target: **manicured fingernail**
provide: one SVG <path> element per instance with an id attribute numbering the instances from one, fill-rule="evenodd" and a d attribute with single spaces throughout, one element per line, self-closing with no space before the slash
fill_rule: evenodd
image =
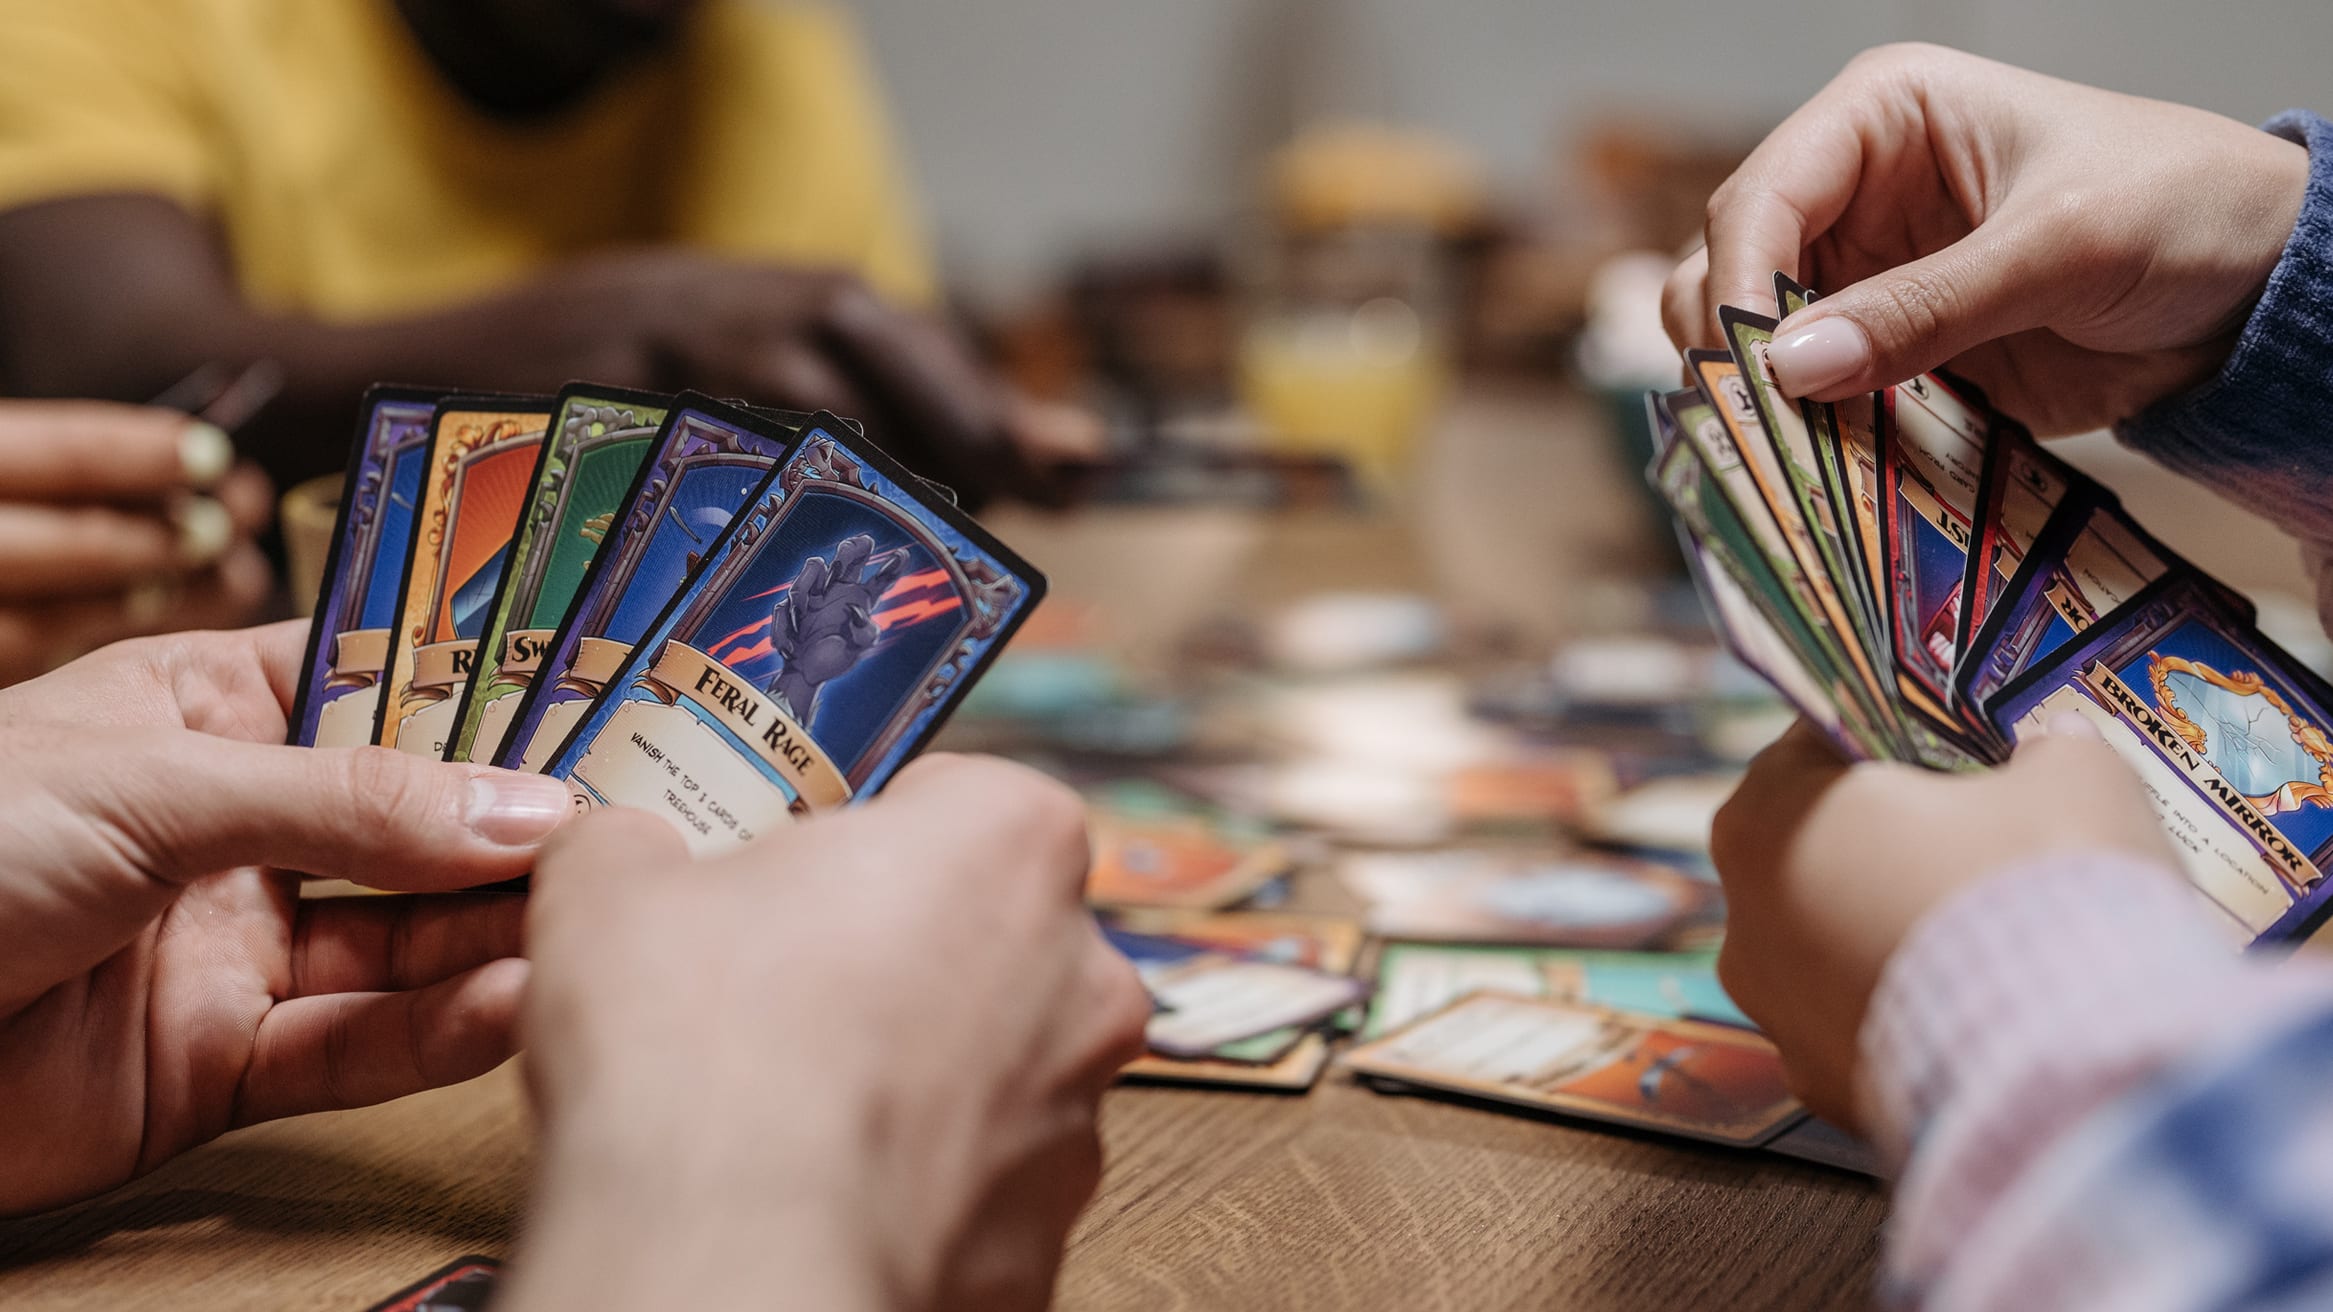
<path id="1" fill-rule="evenodd" d="M 2103 741 L 2103 735 L 2097 726 L 2089 717 L 2073 711 L 2061 711 L 2051 716 L 2044 724 L 2044 732 L 2049 737 L 2086 738 L 2097 741 Z"/>
<path id="2" fill-rule="evenodd" d="M 183 428 L 178 440 L 178 454 L 185 483 L 196 489 L 207 489 L 217 484 L 231 468 L 235 454 L 231 439 L 222 429 L 208 422 L 197 420 Z"/>
<path id="3" fill-rule="evenodd" d="M 466 821 L 486 841 L 506 846 L 525 846 L 543 839 L 573 812 L 568 786 L 562 781 L 545 776 L 503 771 L 480 774 L 472 779 Z"/>
<path id="4" fill-rule="evenodd" d="M 180 557 L 186 564 L 200 566 L 216 562 L 226 551 L 233 537 L 232 517 L 221 503 L 208 497 L 194 497 L 177 504 L 171 512 L 177 534 Z"/>
<path id="5" fill-rule="evenodd" d="M 1872 354 L 1870 340 L 1857 323 L 1838 315 L 1823 316 L 1798 328 L 1786 323 L 1769 347 L 1769 358 L 1776 381 L 1786 394 L 1795 397 L 1818 392 L 1856 375 L 1868 367 Z"/>

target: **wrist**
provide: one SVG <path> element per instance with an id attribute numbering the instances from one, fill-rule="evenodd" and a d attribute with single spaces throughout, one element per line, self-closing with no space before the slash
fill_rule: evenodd
<path id="1" fill-rule="evenodd" d="M 2231 318 L 2241 325 L 2216 374 L 2193 389 L 2160 399 L 2114 426 L 2120 440 L 2174 470 L 2221 489 L 2303 538 L 2324 538 L 2333 525 L 2323 508 L 2320 478 L 2295 476 L 2295 453 L 2313 439 L 2324 406 L 2333 394 L 2320 362 L 2333 358 L 2333 314 L 2325 309 L 2333 280 L 2333 125 L 2312 114 L 2290 112 L 2268 122 L 2259 148 L 2272 163 L 2255 167 L 2252 244 L 2266 254 L 2265 278 L 2246 286 Z M 2291 205 L 2290 220 L 2267 200 L 2284 184 L 2272 177 L 2296 166 L 2299 191 L 2282 202 Z M 2269 249 L 2280 226 L 2284 234 L 2281 246 Z"/>
<path id="2" fill-rule="evenodd" d="M 2005 862 L 1937 901 L 1915 920 L 1883 964 L 1858 1035 L 1855 1101 L 1860 1119 L 1889 1159 L 1900 1164 L 1937 1118 L 1988 1077 L 2002 1077 L 2077 1037 L 2182 993 L 2192 980 L 2236 967 L 2238 944 L 2217 935 L 2191 887 L 2162 859 L 2104 845 Z"/>
<path id="3" fill-rule="evenodd" d="M 707 1101 L 664 1108 L 603 1098 L 564 1108 L 543 1127 L 531 1214 L 509 1304 L 516 1309 L 586 1306 L 749 1306 L 764 1303 L 776 1289 L 802 1305 L 850 1310 L 892 1308 L 907 1303 L 892 1248 L 898 1239 L 871 1193 L 853 1135 L 839 1131 L 833 1114 L 781 1098 L 764 1098 L 753 1116 L 729 1115 Z"/>

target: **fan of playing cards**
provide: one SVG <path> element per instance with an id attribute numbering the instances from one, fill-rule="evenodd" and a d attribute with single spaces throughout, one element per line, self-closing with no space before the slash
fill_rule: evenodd
<path id="1" fill-rule="evenodd" d="M 292 742 L 320 746 L 385 745 L 420 754 L 545 772 L 568 781 L 578 807 L 633 806 L 668 816 L 701 854 L 743 843 L 775 826 L 874 793 L 925 744 L 1044 593 L 1044 578 L 956 509 L 947 491 L 905 472 L 837 417 L 759 410 L 688 393 L 675 397 L 576 383 L 555 396 L 474 396 L 377 387 L 367 397 L 292 717 Z"/>
<path id="2" fill-rule="evenodd" d="M 2142 777 L 2196 887 L 2242 941 L 2297 939 L 2313 932 L 2329 903 L 2322 873 L 2333 854 L 2333 689 L 2257 631 L 2249 602 L 2173 554 L 2129 518 L 2110 491 L 2059 461 L 1965 382 L 1928 373 L 1853 403 L 1809 404 L 1784 398 L 1766 365 L 1775 320 L 1728 307 L 1720 312 L 1729 350 L 1687 352 L 1692 389 L 1648 397 L 1659 449 L 1649 476 L 1676 515 L 1689 564 L 1715 623 L 1737 656 L 1765 676 L 1851 760 L 1889 759 L 1954 771 L 2000 763 L 2019 739 L 2071 714 L 2087 718 Z M 1812 293 L 1777 274 L 1777 301 L 1786 315 L 1810 303 Z"/>

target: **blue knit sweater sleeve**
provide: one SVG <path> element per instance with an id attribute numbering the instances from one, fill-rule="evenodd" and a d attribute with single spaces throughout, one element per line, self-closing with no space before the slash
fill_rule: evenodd
<path id="1" fill-rule="evenodd" d="M 2298 223 L 2228 361 L 2216 377 L 2192 391 L 2159 402 L 2116 428 L 2119 439 L 2178 472 L 2209 485 L 2273 520 L 2322 554 L 2333 541 L 2333 123 L 2311 112 L 2289 111 L 2264 124 L 2265 130 L 2307 146 L 2310 157 L 2309 183 Z"/>

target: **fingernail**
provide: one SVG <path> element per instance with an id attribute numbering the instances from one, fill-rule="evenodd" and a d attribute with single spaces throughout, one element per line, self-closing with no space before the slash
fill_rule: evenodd
<path id="1" fill-rule="evenodd" d="M 196 489 L 209 489 L 227 474 L 234 461 L 234 450 L 231 439 L 222 429 L 208 422 L 198 420 L 186 425 L 178 438 L 178 454 L 185 483 Z"/>
<path id="2" fill-rule="evenodd" d="M 1868 367 L 1872 353 L 1869 338 L 1855 322 L 1838 315 L 1828 315 L 1795 329 L 1786 323 L 1769 348 L 1769 359 L 1777 383 L 1786 394 L 1797 397 L 1817 392 L 1857 375 Z"/>
<path id="3" fill-rule="evenodd" d="M 178 538 L 179 555 L 185 563 L 196 566 L 207 565 L 222 557 L 233 539 L 233 525 L 231 516 L 220 502 L 208 497 L 194 497 L 179 503 L 171 511 Z"/>
<path id="4" fill-rule="evenodd" d="M 507 846 L 526 846 L 542 840 L 573 812 L 567 783 L 545 776 L 498 770 L 472 778 L 466 819 L 476 833 L 491 843 Z"/>
<path id="5" fill-rule="evenodd" d="M 2053 737 L 2086 738 L 2096 741 L 2104 741 L 2103 735 L 2097 726 L 2089 717 L 2074 711 L 2061 711 L 2049 717 L 2044 724 L 2044 734 Z"/>

